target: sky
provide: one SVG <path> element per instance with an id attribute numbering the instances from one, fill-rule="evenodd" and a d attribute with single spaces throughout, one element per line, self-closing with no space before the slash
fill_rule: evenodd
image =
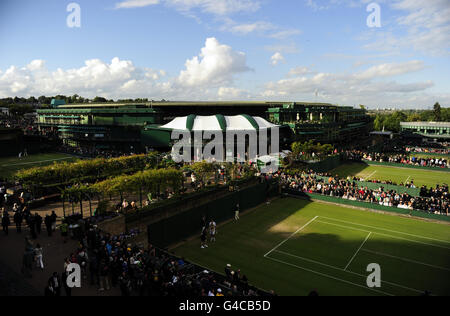
<path id="1" fill-rule="evenodd" d="M 47 95 L 79 95 L 90 98 L 101 96 L 110 99 L 141 98 L 185 101 L 231 100 L 290 101 L 322 102 L 350 106 L 365 105 L 370 108 L 431 108 L 436 101 L 445 107 L 450 106 L 450 0 L 173 0 L 0 0 L 0 97 L 23 97 Z"/>

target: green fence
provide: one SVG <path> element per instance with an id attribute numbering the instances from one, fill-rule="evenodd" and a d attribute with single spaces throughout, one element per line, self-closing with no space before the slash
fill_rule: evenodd
<path id="1" fill-rule="evenodd" d="M 420 195 L 420 188 L 410 188 L 403 186 L 386 184 L 369 182 L 361 181 L 355 181 L 357 184 L 359 188 L 363 188 L 367 187 L 369 189 L 373 190 L 377 190 L 381 187 L 383 187 L 385 192 L 386 191 L 390 191 L 392 190 L 398 193 L 406 193 L 412 196 L 419 197 Z M 316 178 L 321 179 L 323 179 L 325 183 L 328 183 L 328 177 L 316 176 Z"/>
<path id="2" fill-rule="evenodd" d="M 298 191 L 287 190 L 285 192 L 291 195 L 310 199 L 317 200 L 345 205 L 388 212 L 407 215 L 411 215 L 417 217 L 436 220 L 442 221 L 446 221 L 450 222 L 450 216 L 448 216 L 437 214 L 429 213 L 421 211 L 396 208 L 397 207 L 390 207 L 377 204 L 349 200 L 336 197 L 327 196 L 318 194 L 306 193 Z"/>
<path id="3" fill-rule="evenodd" d="M 393 163 L 389 162 L 368 161 L 367 161 L 365 160 L 363 161 L 369 165 L 380 166 L 389 166 L 393 167 L 404 168 L 419 169 L 431 171 L 437 171 L 450 172 L 450 168 L 446 168 L 428 167 L 418 166 L 406 164 Z"/>
<path id="4" fill-rule="evenodd" d="M 336 156 L 331 156 L 322 161 L 314 163 L 312 163 L 308 165 L 308 169 L 312 170 L 315 172 L 322 173 L 327 172 L 331 170 L 336 168 L 341 165 L 342 159 L 340 155 L 334 155 Z"/>
<path id="5" fill-rule="evenodd" d="M 161 248 L 165 248 L 171 245 L 196 235 L 200 236 L 200 226 L 202 216 L 206 216 L 208 220 L 213 219 L 217 224 L 233 218 L 236 206 L 239 202 L 241 213 L 257 206 L 265 201 L 267 196 L 273 196 L 277 194 L 278 185 L 265 183 L 260 183 L 255 185 L 235 192 L 231 192 L 225 196 L 202 205 L 198 206 L 148 225 L 148 242 Z"/>

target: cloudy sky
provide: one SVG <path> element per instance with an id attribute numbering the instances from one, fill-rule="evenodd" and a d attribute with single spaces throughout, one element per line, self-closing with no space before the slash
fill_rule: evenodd
<path id="1" fill-rule="evenodd" d="M 354 106 L 364 104 L 372 108 L 398 107 L 407 108 L 428 108 L 438 101 L 444 106 L 450 106 L 450 0 L 150 0 L 0 0 L 0 97 L 53 95 L 60 94 L 70 95 L 77 94 L 87 97 L 168 99 L 173 100 L 270 100 L 315 101 Z M 75 1 L 81 9 L 80 27 L 69 27 L 67 6 Z M 368 27 L 368 7 L 373 1 L 380 6 L 381 27 Z"/>

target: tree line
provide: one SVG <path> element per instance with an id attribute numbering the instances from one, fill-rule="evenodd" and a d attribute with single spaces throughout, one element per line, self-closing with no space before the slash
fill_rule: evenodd
<path id="1" fill-rule="evenodd" d="M 420 121 L 429 122 L 433 121 L 436 122 L 450 122 L 450 108 L 442 108 L 438 102 L 433 106 L 433 110 L 417 111 L 407 110 L 401 111 L 401 110 L 390 113 L 380 113 L 376 114 L 374 121 L 374 129 L 378 131 L 387 130 L 385 131 L 400 132 L 400 122 L 416 122 Z"/>

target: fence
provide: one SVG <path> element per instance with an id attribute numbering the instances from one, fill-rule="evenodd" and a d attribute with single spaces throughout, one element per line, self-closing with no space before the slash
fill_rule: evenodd
<path id="1" fill-rule="evenodd" d="M 335 155 L 329 157 L 322 161 L 314 163 L 312 163 L 308 165 L 308 169 L 312 170 L 315 172 L 322 173 L 327 172 L 340 166 L 342 159 L 341 155 Z"/>
<path id="2" fill-rule="evenodd" d="M 195 206 L 172 216 L 162 219 L 147 226 L 148 236 L 149 243 L 153 244 L 161 248 L 165 248 L 172 244 L 174 244 L 197 234 L 200 236 L 200 227 L 202 215 L 209 219 L 213 219 L 217 224 L 234 218 L 236 207 L 238 203 L 242 213 L 266 201 L 267 197 L 278 195 L 278 183 L 259 183 L 254 185 L 237 191 L 231 192 L 216 199 L 208 199 L 208 202 L 201 205 L 194 203 Z"/>

